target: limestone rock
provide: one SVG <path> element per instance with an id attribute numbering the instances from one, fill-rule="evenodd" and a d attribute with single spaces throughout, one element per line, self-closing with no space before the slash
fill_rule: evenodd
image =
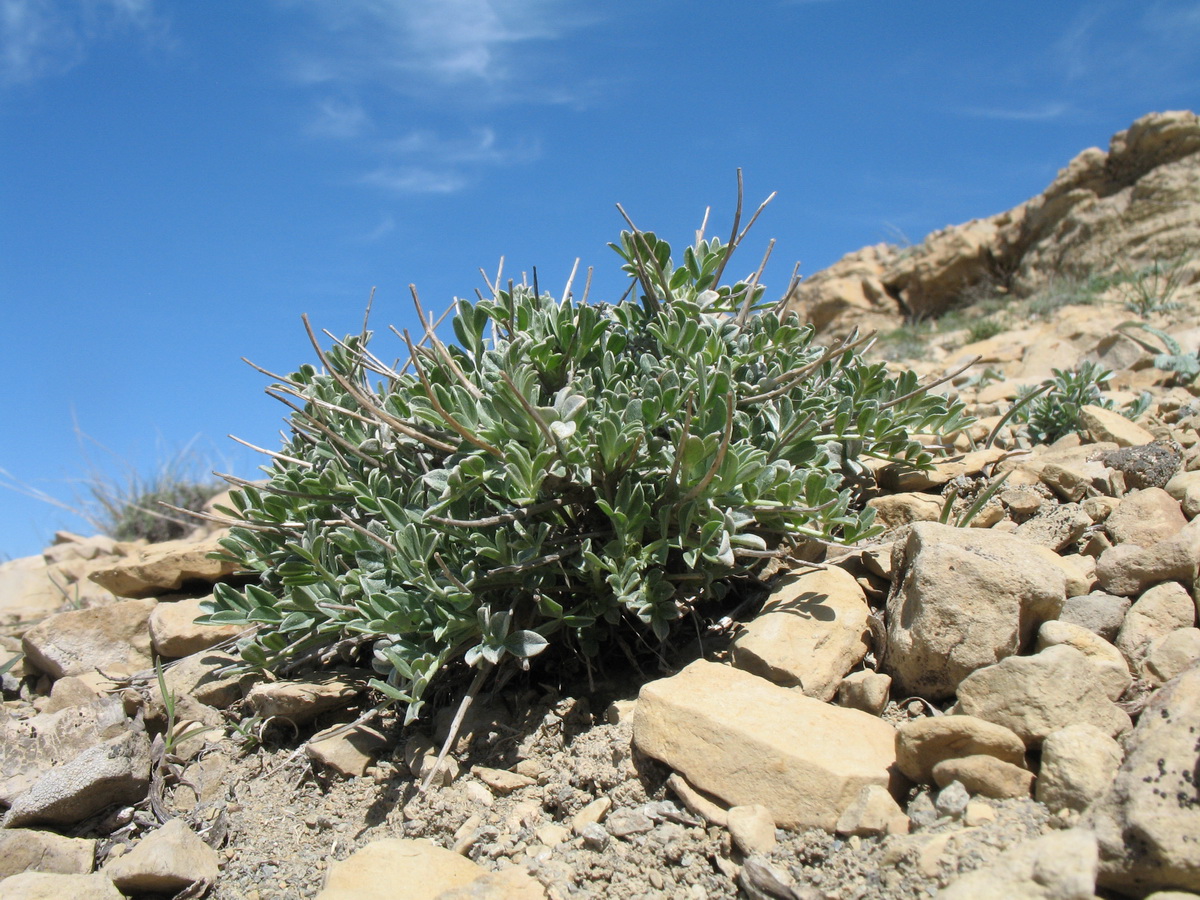
<path id="1" fill-rule="evenodd" d="M 380 750 L 387 744 L 387 737 L 377 729 L 367 725 L 359 725 L 348 731 L 344 731 L 345 726 L 336 726 L 314 735 L 305 745 L 306 753 L 313 759 L 333 769 L 343 776 L 362 777 Z"/>
<path id="2" fill-rule="evenodd" d="M 463 886 L 449 889 L 437 895 L 437 900 L 544 900 L 546 894 L 540 883 L 518 867 L 514 866 L 494 872 L 486 871 L 476 879 Z"/>
<path id="3" fill-rule="evenodd" d="M 1069 597 L 1065 603 L 1059 621 L 1084 627 L 1110 642 L 1115 641 L 1125 617 L 1132 604 L 1129 598 L 1105 593 L 1101 591 L 1094 591 L 1089 594 Z"/>
<path id="4" fill-rule="evenodd" d="M 797 687 L 807 695 L 825 701 L 832 700 L 842 679 L 866 654 L 869 610 L 863 591 L 849 573 L 840 567 L 809 571 L 789 578 L 767 600 L 761 611 L 732 642 L 732 659 L 735 666 L 787 687 Z"/>
<path id="5" fill-rule="evenodd" d="M 1093 442 L 1112 442 L 1121 447 L 1132 447 L 1152 443 L 1155 439 L 1154 434 L 1126 418 L 1117 411 L 1097 406 L 1084 406 L 1079 413 L 1079 425 L 1087 432 Z"/>
<path id="6" fill-rule="evenodd" d="M 1144 548 L 1151 548 L 1177 534 L 1187 523 L 1178 502 L 1161 488 L 1149 488 L 1127 494 L 1105 521 L 1105 529 L 1115 544 L 1132 543 Z"/>
<path id="7" fill-rule="evenodd" d="M 160 542 L 149 546 L 134 556 L 92 572 L 90 579 L 118 596 L 133 598 L 151 597 L 180 591 L 189 588 L 208 586 L 236 572 L 238 566 L 231 561 L 210 559 L 208 555 L 223 552 L 215 536 L 202 541 L 178 540 Z"/>
<path id="8" fill-rule="evenodd" d="M 61 874 L 87 874 L 93 871 L 96 841 L 92 839 L 65 837 L 52 832 L 27 829 L 0 829 L 0 880 L 25 871 Z"/>
<path id="9" fill-rule="evenodd" d="M 1184 514 L 1189 520 L 1195 518 L 1200 511 L 1200 471 L 1178 471 L 1165 486 L 1167 493 L 1179 503 Z"/>
<path id="10" fill-rule="evenodd" d="M 1193 599 L 1181 585 L 1174 581 L 1158 585 L 1148 590 L 1130 607 L 1116 640 L 1116 646 L 1129 662 L 1131 670 L 1140 673 L 1141 666 L 1153 643 L 1178 629 L 1193 627 L 1196 622 L 1196 610 Z"/>
<path id="11" fill-rule="evenodd" d="M 916 492 L 902 492 L 873 498 L 867 502 L 867 506 L 875 510 L 877 523 L 889 531 L 900 527 L 918 522 L 936 522 L 939 518 L 944 501 L 933 495 Z"/>
<path id="12" fill-rule="evenodd" d="M 986 755 L 1022 768 L 1025 764 L 1025 745 L 1019 736 L 1006 727 L 969 715 L 951 715 L 922 718 L 903 723 L 896 730 L 897 767 L 909 778 L 920 783 L 930 784 L 934 782 L 933 770 L 936 765 L 946 760 L 978 755 Z"/>
<path id="13" fill-rule="evenodd" d="M 1179 580 L 1190 584 L 1195 580 L 1200 557 L 1200 521 L 1193 519 L 1174 536 L 1150 548 L 1144 548 L 1131 544 L 1117 545 L 1105 551 L 1098 560 L 1096 573 L 1099 584 L 1104 591 L 1125 596 L 1137 595 L 1150 586 L 1166 581 Z"/>
<path id="14" fill-rule="evenodd" d="M 322 713 L 343 707 L 363 690 L 365 682 L 345 673 L 333 673 L 310 681 L 279 681 L 255 685 L 246 696 L 246 703 L 256 714 L 265 718 L 275 716 L 288 719 L 299 725 L 310 721 Z"/>
<path id="15" fill-rule="evenodd" d="M 1093 522 L 1078 503 L 1064 503 L 1050 508 L 1038 515 L 1020 524 L 1014 532 L 1013 536 L 1052 551 L 1056 554 L 1076 542 Z"/>
<path id="16" fill-rule="evenodd" d="M 692 785 L 732 805 L 766 805 L 779 827 L 818 827 L 832 831 L 840 815 L 867 783 L 890 787 L 895 781 L 895 730 L 885 722 L 858 711 L 831 706 L 730 667 L 698 659 L 674 676 L 648 683 L 641 689 L 634 719 L 634 742 L 639 749 L 681 773 Z"/>
<path id="17" fill-rule="evenodd" d="M 160 598 L 149 619 L 149 630 L 154 650 L 159 656 L 170 659 L 185 657 L 205 650 L 220 642 L 236 636 L 245 630 L 242 626 L 230 625 L 198 625 L 194 620 L 205 612 L 200 607 L 205 597 L 188 597 L 176 599 L 169 595 Z"/>
<path id="18" fill-rule="evenodd" d="M 522 888 L 537 891 L 531 894 L 457 893 L 462 889 L 491 874 L 472 861 L 450 850 L 446 850 L 425 839 L 390 839 L 374 840 L 344 860 L 331 864 L 325 885 L 316 900 L 434 900 L 446 896 L 461 898 L 479 896 L 495 898 L 509 896 L 516 898 L 526 896 L 535 898 L 543 896 L 541 890 L 522 880 Z"/>
<path id="19" fill-rule="evenodd" d="M 1005 851 L 989 865 L 959 878 L 935 896 L 936 900 L 1093 900 L 1098 864 L 1097 837 L 1087 830 L 1077 828 L 1053 833 L 1020 844 Z"/>
<path id="20" fill-rule="evenodd" d="M 40 557 L 31 556 L 0 563 L 0 621 L 13 622 L 36 620 L 55 613 L 69 600 L 64 579 Z"/>
<path id="21" fill-rule="evenodd" d="M 91 747 L 122 735 L 130 726 L 122 701 L 112 696 L 98 699 L 89 704 L 70 707 L 53 713 L 45 713 L 26 719 L 9 719 L 0 723 L 0 803 L 11 806 L 20 795 L 30 789 L 45 771 L 64 765 Z"/>
<path id="22" fill-rule="evenodd" d="M 1047 647 L 1061 644 L 1073 647 L 1083 653 L 1094 665 L 1101 684 L 1109 700 L 1117 701 L 1131 685 L 1132 677 L 1129 666 L 1121 652 L 1112 644 L 1083 627 L 1060 621 L 1047 621 L 1039 629 L 1035 650 L 1039 652 Z"/>
<path id="23" fill-rule="evenodd" d="M 157 601 L 150 599 L 122 601 L 101 607 L 69 611 L 52 616 L 25 633 L 22 643 L 27 660 L 40 670 L 57 679 L 67 675 L 79 675 L 100 669 L 112 673 L 122 672 L 128 674 L 149 668 L 153 665 L 147 628 L 148 619 Z"/>
<path id="24" fill-rule="evenodd" d="M 1182 628 L 1174 631 L 1152 642 L 1143 661 L 1142 672 L 1147 681 L 1157 685 L 1163 684 L 1200 662 L 1200 628 Z"/>
<path id="25" fill-rule="evenodd" d="M 1095 830 L 1100 842 L 1101 867 L 1099 884 L 1139 896 L 1157 889 L 1179 889 L 1200 892 L 1200 854 L 1195 836 L 1200 835 L 1200 795 L 1196 784 L 1197 736 L 1200 732 L 1200 667 L 1193 667 L 1167 684 L 1150 699 L 1127 743 L 1127 754 L 1108 792 L 1085 813 L 1084 824 Z"/>
<path id="26" fill-rule="evenodd" d="M 0 900 L 76 900 L 124 900 L 124 896 L 104 874 L 55 874 L 36 872 L 26 872 L 4 879 L 0 884 Z"/>
<path id="27" fill-rule="evenodd" d="M 4 828 L 42 824 L 73 824 L 115 803 L 133 803 L 144 799 L 149 784 L 150 764 L 150 743 L 144 731 L 128 730 L 123 734 L 83 751 L 68 762 L 45 771 L 30 788 L 15 799 L 3 821 Z"/>
<path id="28" fill-rule="evenodd" d="M 1129 728 L 1129 716 L 1096 689 L 1096 669 L 1084 654 L 1070 646 L 1056 645 L 1045 649 L 1033 656 L 1008 658 L 995 665 L 975 671 L 959 685 L 957 710 L 1002 725 L 1019 735 L 1028 747 L 1036 747 L 1051 733 L 1072 724 L 1092 724 L 1112 737 Z"/>
<path id="29" fill-rule="evenodd" d="M 996 532 L 962 529 L 934 523 L 921 523 L 913 527 L 906 541 L 897 547 L 895 587 L 887 603 L 888 667 L 902 694 L 916 694 L 934 701 L 952 696 L 963 678 L 1028 646 L 1041 622 L 1057 617 L 1065 600 L 1065 578 L 1062 569 L 1031 551 L 1031 545 L 1012 536 Z"/>
<path id="30" fill-rule="evenodd" d="M 1022 767 L 999 759 L 993 756 L 981 754 L 943 760 L 934 765 L 932 772 L 934 783 L 943 788 L 953 783 L 959 783 L 971 794 L 976 794 L 995 799 L 1025 798 L 1030 796 L 1034 778 L 1033 773 Z"/>
<path id="31" fill-rule="evenodd" d="M 242 698 L 254 680 L 252 675 L 234 676 L 223 671 L 242 662 L 239 658 L 229 654 L 215 651 L 202 651 L 173 662 L 165 667 L 164 677 L 169 690 L 176 694 L 189 694 L 200 702 L 217 709 L 225 709 Z M 161 698 L 157 696 L 157 684 L 152 684 L 151 689 L 152 700 L 161 703 Z"/>
<path id="32" fill-rule="evenodd" d="M 1005 452 L 999 448 L 988 448 L 967 453 L 953 459 L 935 462 L 931 469 L 923 470 L 895 463 L 883 467 L 877 474 L 877 479 L 881 487 L 891 492 L 919 492 L 941 487 L 958 477 L 978 475 L 1002 457 Z"/>
<path id="33" fill-rule="evenodd" d="M 884 788 L 878 785 L 867 785 L 860 790 L 859 794 L 838 819 L 835 829 L 838 834 L 847 835 L 872 836 L 886 834 L 903 834 L 909 831 L 909 822 L 907 816 L 890 793 Z"/>
<path id="34" fill-rule="evenodd" d="M 219 875 L 218 855 L 180 819 L 172 819 L 145 837 L 130 851 L 104 867 L 103 871 L 121 891 L 126 893 L 143 892 L 173 893 L 178 892 L 198 882 L 210 885 L 215 883 Z"/>
<path id="35" fill-rule="evenodd" d="M 1035 793 L 1036 799 L 1053 811 L 1068 809 L 1081 811 L 1109 789 L 1122 761 L 1123 753 L 1118 743 L 1111 737 L 1093 726 L 1080 724 L 1066 727 L 1048 735 L 1042 745 L 1041 765 Z"/>
<path id="36" fill-rule="evenodd" d="M 889 675 L 868 670 L 848 674 L 839 685 L 835 700 L 839 705 L 860 710 L 874 716 L 882 715 L 888 701 L 892 679 Z"/>
<path id="37" fill-rule="evenodd" d="M 735 844 L 745 857 L 756 853 L 767 854 L 776 846 L 775 823 L 768 809 L 763 805 L 733 806 L 727 812 L 727 827 Z"/>

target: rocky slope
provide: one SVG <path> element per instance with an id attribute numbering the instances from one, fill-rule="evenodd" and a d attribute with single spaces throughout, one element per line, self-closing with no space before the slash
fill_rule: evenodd
<path id="1" fill-rule="evenodd" d="M 1200 387 L 1195 376 L 1171 369 L 1200 346 L 1200 278 L 1179 248 L 1196 245 L 1200 126 L 1189 112 L 1146 117 L 1115 138 L 1109 154 L 1086 150 L 1041 197 L 999 217 L 940 232 L 909 252 L 869 247 L 808 281 L 795 301 L 831 330 L 948 310 L 985 279 L 1004 301 L 919 331 L 920 358 L 903 363 L 931 373 L 982 356 L 948 384 L 980 417 L 930 473 L 877 468 L 870 502 L 889 531 L 877 542 L 832 553 L 820 567 L 781 572 L 768 595 L 735 621 L 717 622 L 657 671 L 520 675 L 473 707 L 448 758 L 436 764 L 453 709 L 408 728 L 373 710 L 354 648 L 317 670 L 259 682 L 228 673 L 230 631 L 192 622 L 213 583 L 241 576 L 208 557 L 216 532 L 154 546 L 61 534 L 43 555 L 0 565 L 0 658 L 6 716 L 0 741 L 0 898 L 210 897 L 225 900 L 502 897 L 1049 898 L 1200 896 L 1200 583 Z M 1021 387 L 1043 383 L 1055 369 L 1090 362 L 1112 369 L 1107 391 L 1080 412 L 1077 432 L 1042 445 L 1009 413 Z M 1156 273 L 1139 269 L 1046 302 L 1051 275 L 1083 276 L 1135 249 L 1131 261 L 1178 261 L 1168 297 Z M 1134 422 L 1115 411 L 1145 393 Z M 168 661 L 159 685 L 154 657 Z"/>
<path id="2" fill-rule="evenodd" d="M 1111 275 L 1151 265 L 1200 264 L 1200 121 L 1192 111 L 1149 114 L 1112 138 L 1108 152 L 1093 147 L 1078 154 L 1043 193 L 1007 212 L 939 230 L 912 248 L 880 244 L 861 249 L 799 284 L 790 299 L 790 307 L 820 328 L 842 333 L 855 326 L 886 331 L 908 320 L 935 317 L 984 293 L 998 291 L 1015 298 L 1027 298 L 1062 280 L 1086 281 L 1099 274 Z M 1200 287 L 1190 276 L 1184 293 L 1194 296 Z"/>

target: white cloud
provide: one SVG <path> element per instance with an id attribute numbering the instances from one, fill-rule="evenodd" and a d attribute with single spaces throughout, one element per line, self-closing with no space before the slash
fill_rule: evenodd
<path id="1" fill-rule="evenodd" d="M 394 0 L 280 0 L 289 6 L 307 9 L 321 25 L 321 42 L 297 54 L 291 64 L 292 75 L 305 83 L 331 82 L 383 84 L 400 92 L 419 95 L 440 89 L 470 85 L 503 93 L 518 89 L 519 76 L 512 59 L 522 44 L 553 41 L 581 23 L 581 17 L 562 0 Z"/>
<path id="2" fill-rule="evenodd" d="M 156 42 L 165 41 L 166 25 L 154 8 L 154 0 L 95 0 L 82 4 L 68 0 L 0 0 L 0 87 L 62 74 L 84 62 L 91 44 L 125 32 L 134 31 L 144 38 Z"/>
<path id="3" fill-rule="evenodd" d="M 1062 118 L 1071 112 L 1071 108 L 1068 104 L 1060 102 L 1047 102 L 1024 108 L 997 108 L 975 107 L 969 108 L 964 112 L 975 117 L 1014 121 L 1050 121 Z"/>
<path id="4" fill-rule="evenodd" d="M 307 128 L 308 133 L 315 136 L 341 139 L 358 138 L 369 130 L 372 124 L 366 111 L 358 102 L 329 98 L 318 101 L 316 113 Z"/>
<path id="5" fill-rule="evenodd" d="M 447 194 L 456 192 L 467 186 L 468 181 L 464 175 L 450 170 L 430 169 L 413 165 L 383 166 L 365 175 L 360 179 L 360 183 L 398 194 Z"/>

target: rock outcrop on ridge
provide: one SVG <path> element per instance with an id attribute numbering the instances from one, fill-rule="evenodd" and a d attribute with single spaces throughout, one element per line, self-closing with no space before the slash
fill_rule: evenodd
<path id="1" fill-rule="evenodd" d="M 290 898 L 766 898 L 824 900 L 1200 898 L 1200 378 L 1170 368 L 1142 328 L 1113 331 L 1115 295 L 1064 305 L 982 340 L 944 331 L 910 367 L 927 373 L 976 355 L 984 361 L 946 384 L 979 416 L 929 472 L 877 466 L 868 501 L 888 530 L 873 543 L 831 551 L 820 564 L 782 572 L 740 622 L 713 622 L 692 651 L 655 670 L 589 683 L 538 670 L 475 702 L 446 758 L 438 760 L 455 708 L 405 727 L 391 714 L 371 717 L 370 673 L 352 653 L 270 680 L 231 671 L 236 628 L 195 625 L 197 607 L 218 581 L 252 579 L 208 558 L 221 532 L 200 527 L 192 538 L 150 546 L 60 533 L 41 556 L 0 564 L 0 809 L 0 899 L 162 897 L 267 900 Z M 1042 196 L 1005 215 L 937 233 L 901 261 L 870 247 L 807 283 L 830 286 L 869 260 L 880 300 L 810 308 L 833 331 L 880 317 L 935 311 L 1001 262 L 1013 291 L 1035 291 L 1054 271 L 1082 273 L 1121 252 L 1162 259 L 1196 237 L 1200 125 L 1190 112 L 1147 116 L 1114 138 L 1109 154 L 1086 150 Z M 1113 370 L 1099 403 L 1081 409 L 1076 430 L 1042 445 L 1010 413 L 1020 389 L 1084 360 Z M 1145 305 L 1138 318 L 1191 354 L 1200 353 L 1200 278 L 1184 267 L 1169 302 Z"/>
<path id="2" fill-rule="evenodd" d="M 1056 279 L 1086 279 L 1098 273 L 1112 273 L 1116 262 L 1133 270 L 1149 264 L 1200 263 L 1200 121 L 1192 111 L 1149 114 L 1112 138 L 1107 152 L 1094 147 L 1081 152 L 1040 195 L 1006 212 L 942 229 L 911 248 L 879 244 L 852 253 L 797 285 L 788 306 L 823 330 L 843 334 L 852 329 L 888 331 L 908 320 L 935 317 L 966 302 L 975 287 L 999 288 L 1018 298 L 1031 296 Z M 1187 293 L 1200 290 L 1193 279 Z"/>

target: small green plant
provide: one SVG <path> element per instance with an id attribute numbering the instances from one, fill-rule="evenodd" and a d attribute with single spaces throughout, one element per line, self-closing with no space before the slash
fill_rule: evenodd
<path id="1" fill-rule="evenodd" d="M 680 621 L 774 559 L 787 558 L 808 542 L 852 542 L 875 532 L 871 511 L 855 507 L 864 456 L 929 466 L 932 456 L 915 434 L 955 432 L 968 422 L 961 404 L 933 394 L 911 372 L 891 377 L 882 363 L 866 363 L 852 337 L 827 349 L 814 345 L 814 329 L 764 304 L 757 274 L 728 286 L 720 282 L 731 254 L 744 236 L 736 220 L 730 242 L 698 236 L 677 265 L 665 240 L 631 227 L 614 246 L 639 298 L 598 305 L 574 299 L 569 283 L 559 300 L 529 284 L 489 282 L 490 298 L 456 302 L 453 346 L 440 340 L 412 289 L 424 335 L 400 333 L 409 362 L 397 370 L 369 349 L 370 332 L 349 336 L 325 350 L 305 319 L 321 368 L 305 365 L 269 390 L 292 408 L 290 439 L 272 458 L 266 485 L 240 484 L 225 512 L 238 519 L 222 544 L 230 557 L 260 576 L 260 584 L 217 587 L 204 622 L 259 625 L 238 647 L 245 664 L 270 670 L 352 635 L 370 637 L 377 689 L 416 717 L 431 681 L 455 662 L 477 669 L 467 699 L 494 665 L 526 666 L 551 645 L 593 657 L 615 638 L 668 640 Z"/>
<path id="2" fill-rule="evenodd" d="M 1132 321 L 1120 324 L 1119 329 L 1137 328 L 1150 334 L 1162 344 L 1163 352 L 1155 354 L 1154 365 L 1158 369 L 1175 373 L 1175 381 L 1184 385 L 1192 383 L 1200 374 L 1200 349 L 1193 353 L 1185 353 L 1178 341 L 1164 331 L 1143 322 Z"/>
<path id="3" fill-rule="evenodd" d="M 990 338 L 1002 333 L 1006 330 L 1005 323 L 997 318 L 988 317 L 975 320 L 968 327 L 968 341 L 972 343 Z"/>
<path id="4" fill-rule="evenodd" d="M 1155 261 L 1149 265 L 1135 270 L 1121 268 L 1119 278 L 1114 281 L 1114 286 L 1124 300 L 1126 309 L 1142 318 L 1147 318 L 1153 314 L 1177 309 L 1179 305 L 1172 298 L 1190 275 L 1189 267 L 1190 257 L 1182 254 L 1169 262 Z"/>
<path id="5" fill-rule="evenodd" d="M 1096 406 L 1107 409 L 1116 409 L 1115 401 L 1103 395 L 1104 387 L 1113 374 L 1090 361 L 1084 361 L 1072 370 L 1054 369 L 1052 378 L 1035 387 L 1022 390 L 1016 402 L 1002 420 L 1000 424 L 1011 419 L 1025 424 L 1028 435 L 1036 443 L 1051 443 L 1067 434 L 1078 432 L 1080 414 L 1083 406 Z M 1148 392 L 1143 392 L 1138 398 L 1117 411 L 1127 418 L 1136 419 L 1148 409 L 1152 399 Z M 999 427 L 999 423 L 987 443 L 989 447 Z"/>
<path id="6" fill-rule="evenodd" d="M 184 741 L 213 729 L 211 726 L 199 726 L 179 734 L 176 733 L 176 712 L 177 698 L 167 685 L 161 659 L 155 658 L 155 670 L 159 689 L 167 719 L 165 731 L 163 737 L 163 748 L 164 758 L 175 756 L 175 751 Z"/>

